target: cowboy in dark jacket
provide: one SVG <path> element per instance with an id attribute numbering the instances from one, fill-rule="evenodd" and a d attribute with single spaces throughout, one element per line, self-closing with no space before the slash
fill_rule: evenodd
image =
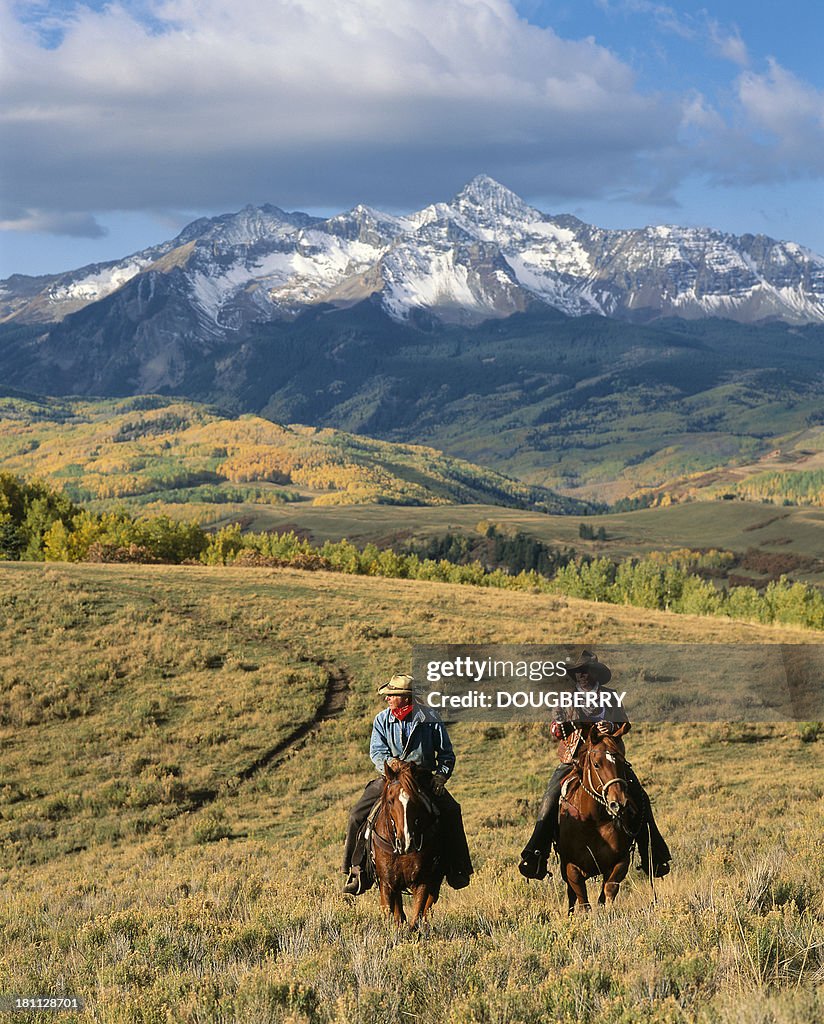
<path id="1" fill-rule="evenodd" d="M 374 718 L 370 746 L 370 755 L 379 777 L 369 782 L 350 814 L 345 847 L 343 869 L 347 876 L 344 892 L 358 896 L 370 886 L 364 869 L 368 852 L 359 837 L 370 811 L 381 796 L 385 782 L 385 765 L 396 772 L 400 761 L 412 762 L 431 774 L 430 791 L 440 815 L 440 825 L 446 880 L 452 888 L 459 889 L 468 885 L 473 870 L 462 821 L 460 806 L 445 788 L 454 768 L 456 758 L 446 728 L 435 712 L 419 704 L 413 678 L 408 675 L 395 675 L 377 691 L 385 700 L 388 707 Z"/>
<path id="2" fill-rule="evenodd" d="M 581 709 L 570 709 L 568 714 L 551 723 L 552 736 L 559 740 L 560 763 L 550 778 L 539 811 L 538 819 L 532 834 L 521 854 L 519 870 L 524 877 L 539 879 L 548 876 L 547 861 L 552 844 L 557 841 L 560 794 L 563 779 L 575 768 L 583 737 L 582 725 L 588 724 L 600 733 L 620 737 L 628 732 L 631 726 L 622 707 L 617 702 L 617 695 L 606 687 L 611 678 L 611 670 L 590 651 L 584 649 L 579 656 L 566 662 L 567 674 L 581 692 L 601 691 L 614 695 L 608 712 L 605 702 Z M 649 873 L 651 859 L 653 877 L 661 877 L 670 872 L 671 853 L 656 825 L 649 797 L 631 768 L 627 765 L 627 786 L 629 794 L 641 813 L 643 822 L 636 838 L 642 869 Z"/>

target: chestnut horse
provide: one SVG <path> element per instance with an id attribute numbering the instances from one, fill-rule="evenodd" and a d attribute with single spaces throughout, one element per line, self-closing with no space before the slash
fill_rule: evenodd
<path id="1" fill-rule="evenodd" d="M 398 926 L 406 921 L 403 904 L 403 891 L 411 891 L 413 898 L 409 927 L 413 930 L 424 918 L 438 898 L 444 874 L 439 855 L 438 812 L 434 802 L 424 787 L 414 765 L 404 761 L 397 772 L 385 765 L 386 783 L 381 797 L 380 808 L 371 832 L 371 851 L 380 892 L 381 905 L 387 914 L 392 913 Z"/>
<path id="2" fill-rule="evenodd" d="M 601 875 L 603 880 L 598 902 L 603 905 L 614 901 L 629 869 L 632 850 L 640 823 L 639 810 L 627 792 L 625 748 L 622 739 L 607 735 L 602 737 L 592 726 L 588 731 L 577 764 L 577 771 L 564 786 L 559 807 L 559 830 L 558 849 L 562 876 L 567 883 L 569 913 L 573 914 L 576 905 L 590 911 L 586 883 L 588 878 Z"/>

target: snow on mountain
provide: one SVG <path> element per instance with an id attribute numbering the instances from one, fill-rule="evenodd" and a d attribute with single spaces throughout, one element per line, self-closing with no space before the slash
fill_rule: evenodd
<path id="1" fill-rule="evenodd" d="M 474 322 L 545 304 L 574 316 L 590 313 L 626 318 L 725 316 L 748 322 L 771 317 L 794 322 L 824 321 L 824 258 L 799 245 L 750 234 L 738 237 L 709 229 L 660 226 L 624 231 L 595 228 L 567 215 L 550 217 L 486 175 L 479 175 L 448 202 L 439 202 L 402 217 L 361 205 L 326 219 L 267 205 L 192 223 L 173 240 L 120 260 L 40 279 L 17 276 L 0 283 L 0 317 L 23 322 L 54 321 L 133 285 L 142 275 L 153 274 L 152 294 L 166 286 L 192 315 L 192 333 L 237 332 L 253 321 L 292 316 L 317 303 L 348 304 L 376 294 L 391 317 L 404 321 L 417 310 L 426 310 L 445 321 Z"/>

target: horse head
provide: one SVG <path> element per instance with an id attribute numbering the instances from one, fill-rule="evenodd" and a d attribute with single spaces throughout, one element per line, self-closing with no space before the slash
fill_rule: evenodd
<path id="1" fill-rule="evenodd" d="M 581 772 L 584 786 L 594 798 L 605 807 L 611 818 L 621 820 L 627 811 L 635 809 L 628 795 L 627 776 L 627 765 L 624 746 L 621 739 L 599 733 L 593 726 L 588 733 L 584 750 L 580 760 Z"/>
<path id="2" fill-rule="evenodd" d="M 427 830 L 432 820 L 434 809 L 431 799 L 423 790 L 417 774 L 417 766 L 409 762 L 401 762 L 401 766 L 396 772 L 387 764 L 383 767 L 386 778 L 382 800 L 389 836 L 395 852 L 400 855 L 421 851 Z"/>

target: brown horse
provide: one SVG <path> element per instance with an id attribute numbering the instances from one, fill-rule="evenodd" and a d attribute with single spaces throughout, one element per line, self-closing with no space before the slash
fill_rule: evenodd
<path id="1" fill-rule="evenodd" d="M 630 866 L 631 853 L 640 821 L 638 809 L 627 792 L 625 748 L 622 739 L 598 734 L 595 728 L 591 726 L 578 759 L 578 771 L 564 787 L 559 808 L 559 833 L 558 848 L 562 877 L 566 880 L 570 915 L 574 912 L 576 905 L 590 911 L 586 883 L 588 878 L 599 875 L 604 876 L 598 902 L 603 905 L 614 901 Z"/>
<path id="2" fill-rule="evenodd" d="M 439 857 L 438 811 L 414 765 L 408 762 L 401 762 L 400 770 L 394 771 L 385 764 L 386 780 L 378 814 L 371 832 L 371 848 L 380 894 L 381 905 L 387 914 L 392 913 L 398 926 L 406 921 L 403 904 L 403 891 L 411 891 L 413 898 L 409 928 L 414 928 L 423 920 L 438 898 L 444 874 Z"/>

